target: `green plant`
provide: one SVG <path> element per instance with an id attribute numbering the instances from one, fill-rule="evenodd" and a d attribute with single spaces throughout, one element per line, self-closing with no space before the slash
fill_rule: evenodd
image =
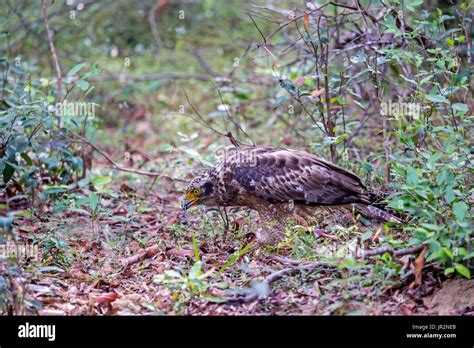
<path id="1" fill-rule="evenodd" d="M 54 234 L 49 234 L 39 239 L 38 244 L 43 250 L 43 254 L 42 263 L 48 265 L 57 266 L 63 269 L 68 269 L 70 264 L 70 259 L 67 252 L 68 243 L 62 238 Z"/>
<path id="2" fill-rule="evenodd" d="M 455 270 L 465 277 L 470 278 L 470 271 L 466 266 L 474 257 L 472 246 L 473 229 L 472 220 L 472 204 L 470 196 L 472 189 L 472 166 L 468 147 L 465 139 L 450 126 L 438 127 L 432 127 L 431 135 L 439 146 L 432 146 L 425 148 L 415 148 L 420 123 L 416 122 L 408 126 L 400 128 L 397 133 L 400 138 L 408 148 L 407 154 L 400 154 L 396 156 L 397 160 L 393 167 L 394 178 L 399 182 L 395 186 L 398 191 L 394 196 L 390 206 L 399 211 L 407 213 L 412 219 L 406 229 L 412 233 L 412 244 L 427 243 L 430 247 L 430 254 L 427 261 L 437 260 L 446 266 L 445 273 L 449 274 Z"/>
<path id="3" fill-rule="evenodd" d="M 80 109 L 79 114 L 67 106 L 75 103 L 63 104 L 56 100 L 47 79 L 33 80 L 24 80 L 23 76 L 24 72 L 20 72 L 19 81 L 14 85 L 3 85 L 4 98 L 0 116 L 0 170 L 1 175 L 0 188 L 5 189 L 13 181 L 22 188 L 41 190 L 43 184 L 54 185 L 68 184 L 78 179 L 84 174 L 83 149 L 79 145 L 72 142 L 64 134 L 70 131 L 85 134 L 91 134 L 95 127 L 91 118 Z M 68 73 L 65 83 L 68 95 L 77 85 L 84 93 L 84 97 L 89 91 L 89 85 L 85 79 L 98 73 L 98 68 L 94 66 L 76 80 L 72 79 L 85 64 L 79 64 Z M 60 113 L 63 120 L 63 130 L 58 130 L 56 121 Z M 86 82 L 88 88 L 84 89 Z M 2 62 L 5 66 L 8 62 Z"/>

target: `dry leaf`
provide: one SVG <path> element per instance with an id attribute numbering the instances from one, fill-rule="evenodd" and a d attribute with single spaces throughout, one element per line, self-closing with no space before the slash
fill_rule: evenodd
<path id="1" fill-rule="evenodd" d="M 306 11 L 304 14 L 304 29 L 307 30 L 309 29 L 309 15 Z"/>
<path id="2" fill-rule="evenodd" d="M 156 220 L 157 216 L 156 214 L 149 214 L 145 213 L 140 216 L 141 220 L 143 220 L 145 222 L 150 222 Z"/>
<path id="3" fill-rule="evenodd" d="M 194 251 L 190 249 L 182 249 L 178 250 L 174 248 L 167 250 L 166 254 L 169 256 L 175 256 L 188 257 L 193 258 L 194 256 Z"/>
<path id="4" fill-rule="evenodd" d="M 135 263 L 142 261 L 146 258 L 150 258 L 156 255 L 159 251 L 159 246 L 157 245 L 153 245 L 153 246 L 140 250 L 138 253 L 126 258 L 120 261 L 123 267 L 127 267 Z"/>
<path id="5" fill-rule="evenodd" d="M 410 288 L 412 289 L 421 285 L 422 283 L 422 271 L 425 264 L 425 255 L 428 248 L 427 245 L 423 245 L 423 248 L 419 255 L 414 262 L 414 268 L 415 280 L 411 285 L 410 283 Z"/>
<path id="6" fill-rule="evenodd" d="M 305 81 L 305 77 L 303 76 L 298 76 L 300 77 L 296 78 L 295 82 L 295 86 L 299 88 L 299 87 L 303 86 Z"/>
<path id="7" fill-rule="evenodd" d="M 170 217 L 166 223 L 163 228 L 163 232 L 168 232 L 168 226 L 173 225 L 178 219 L 178 215 L 174 215 Z"/>
<path id="8" fill-rule="evenodd" d="M 108 292 L 110 293 L 96 294 L 89 294 L 89 300 L 93 303 L 103 304 L 106 303 L 111 303 L 115 301 L 118 297 L 116 293 L 112 292 Z"/>
<path id="9" fill-rule="evenodd" d="M 325 89 L 323 88 L 319 88 L 321 89 L 317 89 L 311 92 L 311 96 L 313 97 L 317 97 L 321 95 L 325 92 Z"/>

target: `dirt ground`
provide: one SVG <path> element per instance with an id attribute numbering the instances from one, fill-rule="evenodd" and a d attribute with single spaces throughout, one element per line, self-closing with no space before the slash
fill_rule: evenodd
<path id="1" fill-rule="evenodd" d="M 247 315 L 346 315 L 373 315 L 474 314 L 474 281 L 462 279 L 445 279 L 434 264 L 424 264 L 421 285 L 415 287 L 413 274 L 401 277 L 390 283 L 378 278 L 368 286 L 361 286 L 361 278 L 378 276 L 364 268 L 352 270 L 323 264 L 307 269 L 287 269 L 305 264 L 303 259 L 295 260 L 289 244 L 277 250 L 262 250 L 241 255 L 228 268 L 222 269 L 242 247 L 254 238 L 252 234 L 244 232 L 250 225 L 243 212 L 232 212 L 232 225 L 228 233 L 223 233 L 223 224 L 217 213 L 207 212 L 208 218 L 204 219 L 201 211 L 195 213 L 183 224 L 178 206 L 179 194 L 158 195 L 150 192 L 145 198 L 123 183 L 118 195 L 102 194 L 104 209 L 94 221 L 84 211 L 67 209 L 58 215 L 51 214 L 51 207 L 44 207 L 31 216 L 21 218 L 15 222 L 21 243 L 40 245 L 39 256 L 22 261 L 23 273 L 12 280 L 14 289 L 25 294 L 23 304 L 16 304 L 26 313 L 37 313 L 41 315 Z M 192 266 L 196 264 L 196 247 L 202 271 Z M 323 244 L 329 235 L 320 231 L 320 240 Z M 282 276 L 277 275 L 280 270 L 286 270 Z M 213 269 L 208 277 L 202 275 Z"/>

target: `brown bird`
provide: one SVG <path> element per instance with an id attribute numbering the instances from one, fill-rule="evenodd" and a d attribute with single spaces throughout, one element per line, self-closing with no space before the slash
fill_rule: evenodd
<path id="1" fill-rule="evenodd" d="M 308 220 L 312 218 L 315 208 L 340 206 L 354 208 L 366 216 L 385 222 L 401 222 L 386 211 L 374 206 L 374 195 L 367 192 L 360 179 L 354 174 L 332 163 L 317 157 L 307 152 L 271 147 L 251 147 L 241 150 L 235 150 L 226 154 L 221 162 L 192 180 L 182 201 L 183 210 L 187 211 L 190 207 L 199 204 L 210 206 L 237 206 L 248 207 L 257 211 L 261 219 L 266 222 L 256 234 L 258 242 L 262 244 L 275 244 L 284 234 L 284 223 L 292 216 L 299 216 Z"/>

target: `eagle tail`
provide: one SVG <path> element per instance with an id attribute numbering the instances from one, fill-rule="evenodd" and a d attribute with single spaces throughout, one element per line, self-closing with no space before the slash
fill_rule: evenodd
<path id="1" fill-rule="evenodd" d="M 378 220 L 384 222 L 388 222 L 401 223 L 402 221 L 388 212 L 382 209 L 372 205 L 359 204 L 355 204 L 355 206 L 356 210 L 370 218 Z"/>

